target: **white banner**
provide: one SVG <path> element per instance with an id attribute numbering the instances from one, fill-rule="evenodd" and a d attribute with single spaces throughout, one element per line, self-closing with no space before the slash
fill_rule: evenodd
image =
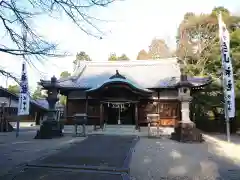
<path id="1" fill-rule="evenodd" d="M 22 70 L 20 84 L 20 91 L 19 100 L 18 111 L 18 115 L 29 115 L 30 98 L 29 94 L 28 85 L 28 78 L 27 74 L 26 65 L 24 61 L 22 65 Z"/>
<path id="2" fill-rule="evenodd" d="M 219 33 L 220 45 L 222 57 L 223 78 L 224 100 L 225 98 L 225 116 L 231 118 L 235 117 L 235 100 L 234 83 L 233 72 L 232 63 L 230 55 L 230 38 L 229 33 L 227 29 L 226 24 L 223 22 L 221 14 L 220 13 L 218 18 L 219 26 Z"/>

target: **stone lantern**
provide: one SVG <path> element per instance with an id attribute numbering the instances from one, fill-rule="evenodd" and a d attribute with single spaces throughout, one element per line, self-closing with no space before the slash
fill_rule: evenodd
<path id="1" fill-rule="evenodd" d="M 192 99 L 191 94 L 191 89 L 193 86 L 193 84 L 189 82 L 187 76 L 184 72 L 184 65 L 182 61 L 179 61 L 180 69 L 181 73 L 180 80 L 177 84 L 176 86 L 178 89 L 178 100 L 180 101 L 181 113 L 181 119 L 176 128 L 175 127 L 175 131 L 172 135 L 172 139 L 174 139 L 183 142 L 203 142 L 202 135 L 200 132 L 195 126 L 194 122 L 191 121 L 190 116 L 190 103 Z"/>
<path id="2" fill-rule="evenodd" d="M 181 75 L 181 77 L 180 81 L 177 85 L 178 89 L 178 100 L 180 101 L 181 105 L 181 123 L 193 124 L 193 123 L 190 119 L 190 112 L 189 105 L 192 99 L 191 94 L 190 95 L 192 85 L 189 81 L 188 83 L 187 76 L 185 75 Z"/>
<path id="3" fill-rule="evenodd" d="M 56 137 L 63 136 L 62 130 L 63 128 L 63 126 L 60 121 L 57 120 L 57 115 L 56 104 L 59 99 L 58 97 L 59 91 L 57 84 L 57 79 L 54 75 L 49 83 L 49 81 L 41 81 L 41 83 L 45 83 L 45 86 L 47 90 L 47 96 L 46 101 L 47 99 L 49 107 L 48 111 L 47 118 L 42 124 L 39 131 L 37 132 L 36 139 L 44 139 Z"/>

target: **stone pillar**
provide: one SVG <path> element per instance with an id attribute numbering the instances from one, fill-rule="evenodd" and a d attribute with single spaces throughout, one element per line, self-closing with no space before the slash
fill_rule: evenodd
<path id="1" fill-rule="evenodd" d="M 37 139 L 49 139 L 55 137 L 63 136 L 62 130 L 63 128 L 63 123 L 62 125 L 60 121 L 57 121 L 56 116 L 57 111 L 56 108 L 56 102 L 59 100 L 58 95 L 57 80 L 55 76 L 54 75 L 51 79 L 50 83 L 48 86 L 47 93 L 48 95 L 46 99 L 48 101 L 49 109 L 48 111 L 46 120 L 42 122 L 42 124 L 40 127 L 40 129 L 35 137 Z"/>
<path id="2" fill-rule="evenodd" d="M 190 119 L 190 111 L 189 107 L 190 107 L 189 105 L 192 99 L 192 98 L 190 94 L 190 88 L 186 87 L 180 87 L 179 89 L 178 98 L 181 103 L 181 123 L 193 123 Z"/>

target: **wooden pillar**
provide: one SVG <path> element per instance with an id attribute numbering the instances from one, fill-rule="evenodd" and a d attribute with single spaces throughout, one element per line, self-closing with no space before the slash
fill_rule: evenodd
<path id="1" fill-rule="evenodd" d="M 65 123 L 66 123 L 70 122 L 68 120 L 68 114 L 69 114 L 68 110 L 69 98 L 67 93 L 66 100 L 66 107 L 64 109 L 64 116 L 66 119 L 65 118 Z"/>
<path id="2" fill-rule="evenodd" d="M 87 116 L 88 114 L 88 95 L 86 93 L 86 97 L 85 108 L 85 112 Z"/>
<path id="3" fill-rule="evenodd" d="M 85 112 L 87 120 L 88 121 L 89 121 L 88 112 L 88 96 L 86 92 L 86 97 L 85 108 Z"/>
<path id="4" fill-rule="evenodd" d="M 100 101 L 100 126 L 103 130 L 104 121 L 103 123 L 103 105 Z"/>
<path id="5" fill-rule="evenodd" d="M 161 110 L 160 97 L 160 93 L 158 89 L 158 98 L 157 102 L 158 100 L 157 104 L 158 102 L 157 106 L 158 120 L 158 125 L 162 125 L 161 118 L 160 113 L 161 115 Z"/>
<path id="6" fill-rule="evenodd" d="M 12 97 L 11 96 L 9 98 L 8 108 L 10 110 L 11 107 L 11 103 L 12 103 Z M 10 114 L 7 114 L 10 115 Z M 9 112 L 8 112 L 9 113 Z"/>
<path id="7" fill-rule="evenodd" d="M 136 131 L 138 128 L 140 130 L 139 126 L 138 115 L 138 103 L 135 103 L 135 127 Z"/>

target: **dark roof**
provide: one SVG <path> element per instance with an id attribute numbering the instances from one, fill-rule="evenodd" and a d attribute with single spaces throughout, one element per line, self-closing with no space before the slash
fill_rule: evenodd
<path id="1" fill-rule="evenodd" d="M 35 102 L 43 107 L 45 107 L 47 110 L 49 107 L 48 103 L 46 99 L 37 99 L 33 101 L 35 101 Z M 61 104 L 60 104 L 59 100 L 56 104 L 56 107 L 65 107 Z"/>
<path id="2" fill-rule="evenodd" d="M 30 101 L 31 104 L 34 105 L 35 105 L 41 109 L 48 110 L 48 105 L 46 106 L 47 105 L 40 102 L 37 100 L 35 100 L 31 98 Z M 13 97 L 14 97 L 17 101 L 19 97 L 20 96 L 16 94 L 11 92 L 5 88 L 1 87 L 0 86 L 0 91 L 2 91 L 8 94 Z"/>

